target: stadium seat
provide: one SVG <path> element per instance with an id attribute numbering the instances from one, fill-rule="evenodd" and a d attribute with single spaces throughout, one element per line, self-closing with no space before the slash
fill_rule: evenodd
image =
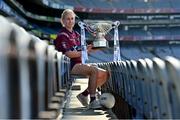
<path id="1" fill-rule="evenodd" d="M 158 106 L 160 114 L 159 118 L 171 119 L 172 117 L 170 101 L 168 93 L 168 77 L 166 69 L 165 63 L 162 59 L 158 58 L 153 58 L 153 70 L 155 77 L 155 83 L 157 84 L 157 88 L 156 90 L 158 91 L 156 91 L 159 98 L 158 99 Z"/>
<path id="2" fill-rule="evenodd" d="M 150 1 L 150 3 L 153 9 L 154 7 L 154 9 L 157 8 L 171 8 L 170 3 L 168 0 L 167 1 L 161 0 L 152 0 L 154 1 Z"/>
<path id="3" fill-rule="evenodd" d="M 138 107 L 137 112 L 136 118 L 143 118 L 144 110 L 144 96 L 143 98 L 144 93 L 143 95 L 144 92 L 143 89 L 144 91 L 143 86 L 143 82 L 141 78 L 141 76 L 139 76 L 139 72 L 137 64 L 139 62 L 137 61 L 133 63 L 133 67 L 136 68 L 133 70 L 135 70 L 134 74 L 135 78 L 135 83 L 136 81 L 135 85 L 136 89 L 137 101 L 137 109 Z"/>
<path id="4" fill-rule="evenodd" d="M 1 26 L 0 31 L 0 57 L 0 77 L 0 107 L 0 119 L 6 119 L 13 118 L 17 117 L 20 118 L 20 108 L 19 104 L 20 99 L 18 94 L 17 94 L 19 92 L 19 85 L 20 87 L 18 80 L 19 76 L 18 75 L 18 69 L 19 71 L 17 58 L 17 52 L 13 51 L 17 49 L 15 49 L 15 45 L 12 43 L 15 43 L 15 33 L 12 27 L 9 23 L 4 17 L 0 16 L 0 22 Z M 11 101 L 17 101 L 15 102 L 17 103 L 13 102 L 13 104 L 9 104 L 10 100 Z M 17 115 L 13 114 L 13 111 L 16 111 Z M 16 98 L 12 97 L 12 95 L 17 95 Z M 13 108 L 11 110 L 11 107 L 15 107 Z M 12 82 L 14 83 L 16 84 L 12 84 Z M 15 88 L 15 89 L 11 89 L 13 88 Z M 13 75 L 15 76 L 12 76 Z M 12 85 L 12 88 L 11 87 Z"/>
<path id="5" fill-rule="evenodd" d="M 118 83 L 118 89 L 119 87 L 118 91 L 118 94 L 123 98 L 125 98 L 124 93 L 124 81 L 122 71 L 123 71 L 122 66 L 122 62 L 120 61 L 115 62 L 117 63 L 117 69 L 116 69 L 118 76 L 118 78 L 116 79 Z"/>
<path id="6" fill-rule="evenodd" d="M 58 85 L 57 85 L 59 89 L 62 89 L 62 85 L 63 87 L 62 83 L 61 72 L 61 68 L 62 56 L 62 52 L 58 52 L 56 53 L 57 65 L 57 71 L 58 79 L 57 77 L 58 81 Z"/>
<path id="7" fill-rule="evenodd" d="M 122 85 L 123 87 L 122 80 L 120 71 L 120 67 L 118 63 L 118 62 L 122 62 L 120 61 L 115 61 L 117 62 L 113 62 L 113 67 L 114 65 L 113 69 L 115 73 L 114 82 L 115 86 L 114 84 L 114 91 L 117 91 L 115 92 L 121 96 L 122 96 Z"/>
<path id="8" fill-rule="evenodd" d="M 132 2 L 131 0 L 132 7 L 135 9 L 143 9 L 141 8 L 146 9 L 150 7 L 148 3 L 149 2 L 144 2 L 144 0 L 133 0 Z"/>
<path id="9" fill-rule="evenodd" d="M 108 81 L 105 83 L 107 85 L 104 87 L 109 88 L 105 90 L 108 91 L 114 91 L 115 87 L 113 84 L 115 81 L 114 82 L 115 76 L 112 76 L 116 74 L 114 70 L 114 66 L 112 65 L 115 63 L 111 62 L 107 62 L 109 63 L 104 64 L 106 63 L 103 64 L 106 65 L 106 69 L 104 66 L 103 68 L 108 70 L 109 71 L 111 75 Z M 100 62 L 99 64 L 101 64 Z M 99 65 L 98 64 L 98 66 L 99 66 Z M 104 85 L 103 84 L 103 86 L 104 86 Z"/>
<path id="10" fill-rule="evenodd" d="M 15 59 L 16 59 L 18 64 L 17 68 L 18 68 L 17 70 L 19 77 L 17 80 L 17 85 L 19 84 L 19 86 L 15 86 L 17 90 L 19 87 L 19 92 L 15 94 L 19 94 L 20 109 L 21 109 L 20 117 L 16 117 L 19 118 L 37 118 L 38 116 L 38 110 L 37 87 L 37 78 L 36 69 L 37 71 L 35 57 L 34 41 L 32 41 L 31 37 L 24 29 L 13 23 L 11 24 L 13 27 L 13 28 L 15 31 L 15 41 L 16 48 L 18 55 Z M 14 102 L 12 100 L 10 103 L 12 103 Z M 15 111 L 14 114 L 17 114 Z M 15 104 L 17 104 L 18 103 L 14 103 Z M 12 79 L 14 82 L 13 78 Z"/>
<path id="11" fill-rule="evenodd" d="M 133 98 L 132 100 L 133 96 L 132 98 L 133 86 L 132 88 L 133 84 L 132 86 L 133 83 L 131 79 L 130 72 L 131 68 L 130 67 L 130 61 L 128 60 L 124 61 L 126 62 L 126 70 L 125 68 L 126 72 L 127 80 L 126 79 L 128 89 L 127 93 L 128 91 L 128 99 L 127 97 L 129 105 L 131 105 L 132 107 L 133 103 Z"/>
<path id="12" fill-rule="evenodd" d="M 150 83 L 151 85 L 150 81 L 147 76 L 148 76 L 149 72 L 147 71 L 147 67 L 146 63 L 144 59 L 140 59 L 137 61 L 138 77 L 142 84 L 142 88 L 143 104 L 143 112 L 144 114 L 147 118 L 151 118 L 151 111 L 150 106 L 151 108 L 150 100 L 151 102 L 150 87 Z"/>
<path id="13" fill-rule="evenodd" d="M 130 72 L 129 70 L 131 80 L 133 83 L 132 82 L 133 87 L 132 94 L 132 106 L 137 110 L 137 114 L 139 114 L 140 114 L 139 109 L 139 107 L 137 103 L 138 103 L 138 96 L 137 92 L 139 88 L 136 87 L 138 87 L 137 76 L 137 62 L 134 60 L 130 60 Z M 140 115 L 136 115 L 138 116 Z"/>
<path id="14" fill-rule="evenodd" d="M 146 78 L 149 82 L 150 97 L 151 97 L 149 100 L 150 108 L 150 112 L 149 110 L 150 116 L 148 117 L 153 118 L 159 118 L 159 113 L 158 102 L 158 98 L 156 90 L 157 92 L 157 84 L 155 82 L 155 78 L 154 78 L 155 76 L 153 72 L 153 63 L 151 59 L 147 58 L 144 59 L 144 60 L 146 63 L 146 67 L 147 71 Z"/>
<path id="15" fill-rule="evenodd" d="M 180 118 L 180 104 L 179 106 L 180 102 L 180 89 L 179 85 L 180 85 L 179 81 L 180 75 L 180 63 L 179 59 L 178 59 L 174 57 L 168 56 L 165 58 L 166 68 L 167 66 L 168 80 L 169 78 L 168 83 L 169 81 L 168 86 L 168 90 L 170 101 L 172 113 L 172 119 L 176 119 Z"/>
<path id="16" fill-rule="evenodd" d="M 53 64 L 54 60 L 53 57 L 54 57 L 53 53 L 55 49 L 54 46 L 51 45 L 47 47 L 46 54 L 47 55 L 46 62 L 46 75 L 45 79 L 46 85 L 47 88 L 45 89 L 47 90 L 46 97 L 47 100 L 46 103 L 47 106 L 46 107 L 47 110 L 49 110 L 49 103 L 51 103 L 51 96 L 52 98 L 54 94 L 53 91 L 53 83 L 54 77 L 53 69 L 54 65 L 53 67 L 54 62 Z"/>
<path id="17" fill-rule="evenodd" d="M 45 111 L 46 109 L 46 100 L 45 96 L 46 92 L 44 91 L 46 91 L 45 76 L 46 72 L 45 74 L 45 69 L 46 55 L 46 51 L 48 44 L 41 40 L 37 37 L 33 35 L 32 36 L 32 40 L 36 42 L 34 46 L 35 48 L 36 54 L 37 70 L 37 75 L 38 83 L 37 81 L 38 87 L 38 105 L 39 103 L 38 109 L 39 113 L 41 111 Z"/>
<path id="18" fill-rule="evenodd" d="M 170 0 L 170 5 L 171 3 L 172 8 L 177 9 L 179 9 L 179 6 L 178 6 L 180 3 L 180 1 L 178 0 Z"/>
<path id="19" fill-rule="evenodd" d="M 138 75 L 137 62 L 138 61 L 132 60 L 131 61 L 131 68 L 133 72 L 132 74 L 132 78 L 134 78 L 135 95 L 135 97 L 136 99 L 132 102 L 136 104 L 133 104 L 135 109 L 136 109 L 136 115 L 134 117 L 138 119 L 143 118 L 143 101 L 142 90 L 142 86 L 140 85 L 143 85 L 139 82 L 141 82 Z"/>
<path id="20" fill-rule="evenodd" d="M 126 72 L 127 72 L 126 68 L 126 64 L 125 61 L 122 61 L 121 63 L 121 67 L 123 71 L 122 72 L 123 79 L 124 83 L 124 97 L 125 101 L 129 102 L 128 101 L 128 82 Z"/>

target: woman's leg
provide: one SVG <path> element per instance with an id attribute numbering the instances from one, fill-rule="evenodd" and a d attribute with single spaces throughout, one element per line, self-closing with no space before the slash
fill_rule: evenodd
<path id="1" fill-rule="evenodd" d="M 73 74 L 85 75 L 90 77 L 89 84 L 87 89 L 89 90 L 87 91 L 94 91 L 89 93 L 92 94 L 90 93 L 94 94 L 95 89 L 98 87 L 102 86 L 109 78 L 109 73 L 108 71 L 101 68 L 96 67 L 94 66 L 79 64 L 78 64 L 74 66 L 71 72 Z M 92 77 L 91 75 L 92 73 Z M 96 84 L 95 82 L 96 80 Z M 93 89 L 92 87 L 93 85 Z"/>
<path id="2" fill-rule="evenodd" d="M 98 68 L 97 82 L 97 87 L 100 87 L 101 86 L 109 79 L 110 75 L 108 71 L 100 68 Z"/>
<path id="3" fill-rule="evenodd" d="M 88 86 L 88 90 L 90 94 L 91 95 L 93 96 L 94 94 L 95 96 L 97 84 L 97 77 L 98 71 L 97 67 L 92 66 L 85 64 L 87 65 L 81 64 L 76 64 L 73 68 L 71 72 L 71 74 L 83 75 L 88 76 L 89 76 Z"/>
<path id="4" fill-rule="evenodd" d="M 95 97 L 96 91 L 97 86 L 100 86 L 105 83 L 108 77 L 108 73 L 107 71 L 94 66 L 79 64 L 78 64 L 74 66 L 71 72 L 71 74 L 73 74 L 84 75 L 89 76 L 88 87 L 85 91 L 77 96 L 77 97 L 81 103 L 85 106 L 89 105 L 88 104 L 88 100 L 87 96 L 88 94 L 86 93 L 90 93 L 90 101 L 89 108 L 100 108 L 101 106 L 97 100 L 96 102 L 96 95 Z"/>

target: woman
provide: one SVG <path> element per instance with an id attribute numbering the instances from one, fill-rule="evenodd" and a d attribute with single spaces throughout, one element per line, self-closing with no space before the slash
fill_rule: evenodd
<path id="1" fill-rule="evenodd" d="M 58 36 L 55 41 L 55 46 L 57 50 L 62 52 L 71 59 L 71 74 L 84 75 L 89 76 L 88 88 L 78 95 L 77 96 L 78 100 L 82 103 L 83 106 L 87 106 L 89 108 L 99 108 L 100 106 L 99 102 L 96 98 L 95 93 L 96 95 L 96 88 L 104 84 L 108 78 L 109 73 L 105 70 L 97 67 L 86 64 L 81 64 L 81 55 L 80 38 L 80 34 L 73 30 L 75 23 L 75 18 L 76 16 L 72 9 L 65 9 L 61 15 L 61 23 L 63 27 L 59 33 Z M 92 49 L 92 45 L 88 45 L 87 48 L 87 52 L 89 53 L 93 51 Z M 90 101 L 88 104 L 88 95 L 90 95 Z"/>

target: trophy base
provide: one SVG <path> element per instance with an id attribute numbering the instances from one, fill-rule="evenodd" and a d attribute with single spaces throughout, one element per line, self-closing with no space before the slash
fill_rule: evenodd
<path id="1" fill-rule="evenodd" d="M 93 41 L 93 48 L 100 48 L 109 47 L 108 42 L 106 41 Z"/>

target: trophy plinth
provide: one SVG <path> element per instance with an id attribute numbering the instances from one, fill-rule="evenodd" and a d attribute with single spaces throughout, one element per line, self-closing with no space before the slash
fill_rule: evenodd
<path id="1" fill-rule="evenodd" d="M 109 47 L 108 42 L 105 38 L 104 39 L 105 34 L 100 32 L 98 33 L 97 33 L 94 41 L 93 42 L 93 47 L 96 48 Z"/>
<path id="2" fill-rule="evenodd" d="M 109 47 L 109 45 L 107 41 L 94 41 L 93 44 L 93 48 L 100 48 L 105 47 Z"/>

